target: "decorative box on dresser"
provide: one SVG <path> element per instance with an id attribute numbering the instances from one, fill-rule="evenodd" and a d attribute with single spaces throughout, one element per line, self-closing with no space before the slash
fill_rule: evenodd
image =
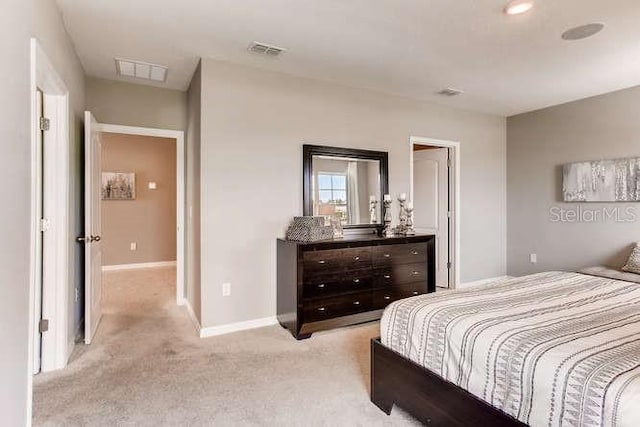
<path id="1" fill-rule="evenodd" d="M 371 235 L 308 243 L 277 239 L 277 313 L 280 324 L 289 330 L 296 339 L 307 339 L 313 332 L 380 319 L 383 310 L 388 304 L 396 300 L 435 291 L 435 237 L 431 235 L 421 235 L 384 238 Z"/>

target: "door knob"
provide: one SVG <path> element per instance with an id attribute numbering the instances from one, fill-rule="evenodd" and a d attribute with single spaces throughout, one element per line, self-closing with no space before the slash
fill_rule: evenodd
<path id="1" fill-rule="evenodd" d="M 101 236 L 95 235 L 97 236 L 91 235 L 89 236 L 80 236 L 76 238 L 77 243 L 78 242 L 85 243 L 98 242 L 101 240 Z"/>

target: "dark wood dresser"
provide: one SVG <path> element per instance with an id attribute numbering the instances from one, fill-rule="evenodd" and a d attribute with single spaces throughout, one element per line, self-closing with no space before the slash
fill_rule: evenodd
<path id="1" fill-rule="evenodd" d="M 313 332 L 380 319 L 383 310 L 388 304 L 396 300 L 435 291 L 435 236 L 423 235 L 383 238 L 372 236 L 344 237 L 344 239 L 306 243 L 277 239 L 277 314 L 280 324 L 289 330 L 296 339 L 307 339 Z"/>

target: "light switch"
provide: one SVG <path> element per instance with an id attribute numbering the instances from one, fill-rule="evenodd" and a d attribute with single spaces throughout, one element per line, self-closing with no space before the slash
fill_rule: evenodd
<path id="1" fill-rule="evenodd" d="M 149 182 L 148 184 L 148 188 L 152 190 L 153 190 L 157 189 L 157 185 L 156 182 Z"/>
<path id="2" fill-rule="evenodd" d="M 133 251 L 137 250 L 137 243 L 135 242 L 131 242 L 130 245 L 130 250 Z"/>

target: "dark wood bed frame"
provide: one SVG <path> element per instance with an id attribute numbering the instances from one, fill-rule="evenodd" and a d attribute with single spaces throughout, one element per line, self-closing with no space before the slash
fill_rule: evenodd
<path id="1" fill-rule="evenodd" d="M 394 404 L 400 407 L 425 424 L 440 426 L 471 426 L 476 427 L 525 426 L 527 425 L 474 396 L 470 393 L 381 344 L 380 338 L 371 340 L 371 401 L 389 416 Z"/>

